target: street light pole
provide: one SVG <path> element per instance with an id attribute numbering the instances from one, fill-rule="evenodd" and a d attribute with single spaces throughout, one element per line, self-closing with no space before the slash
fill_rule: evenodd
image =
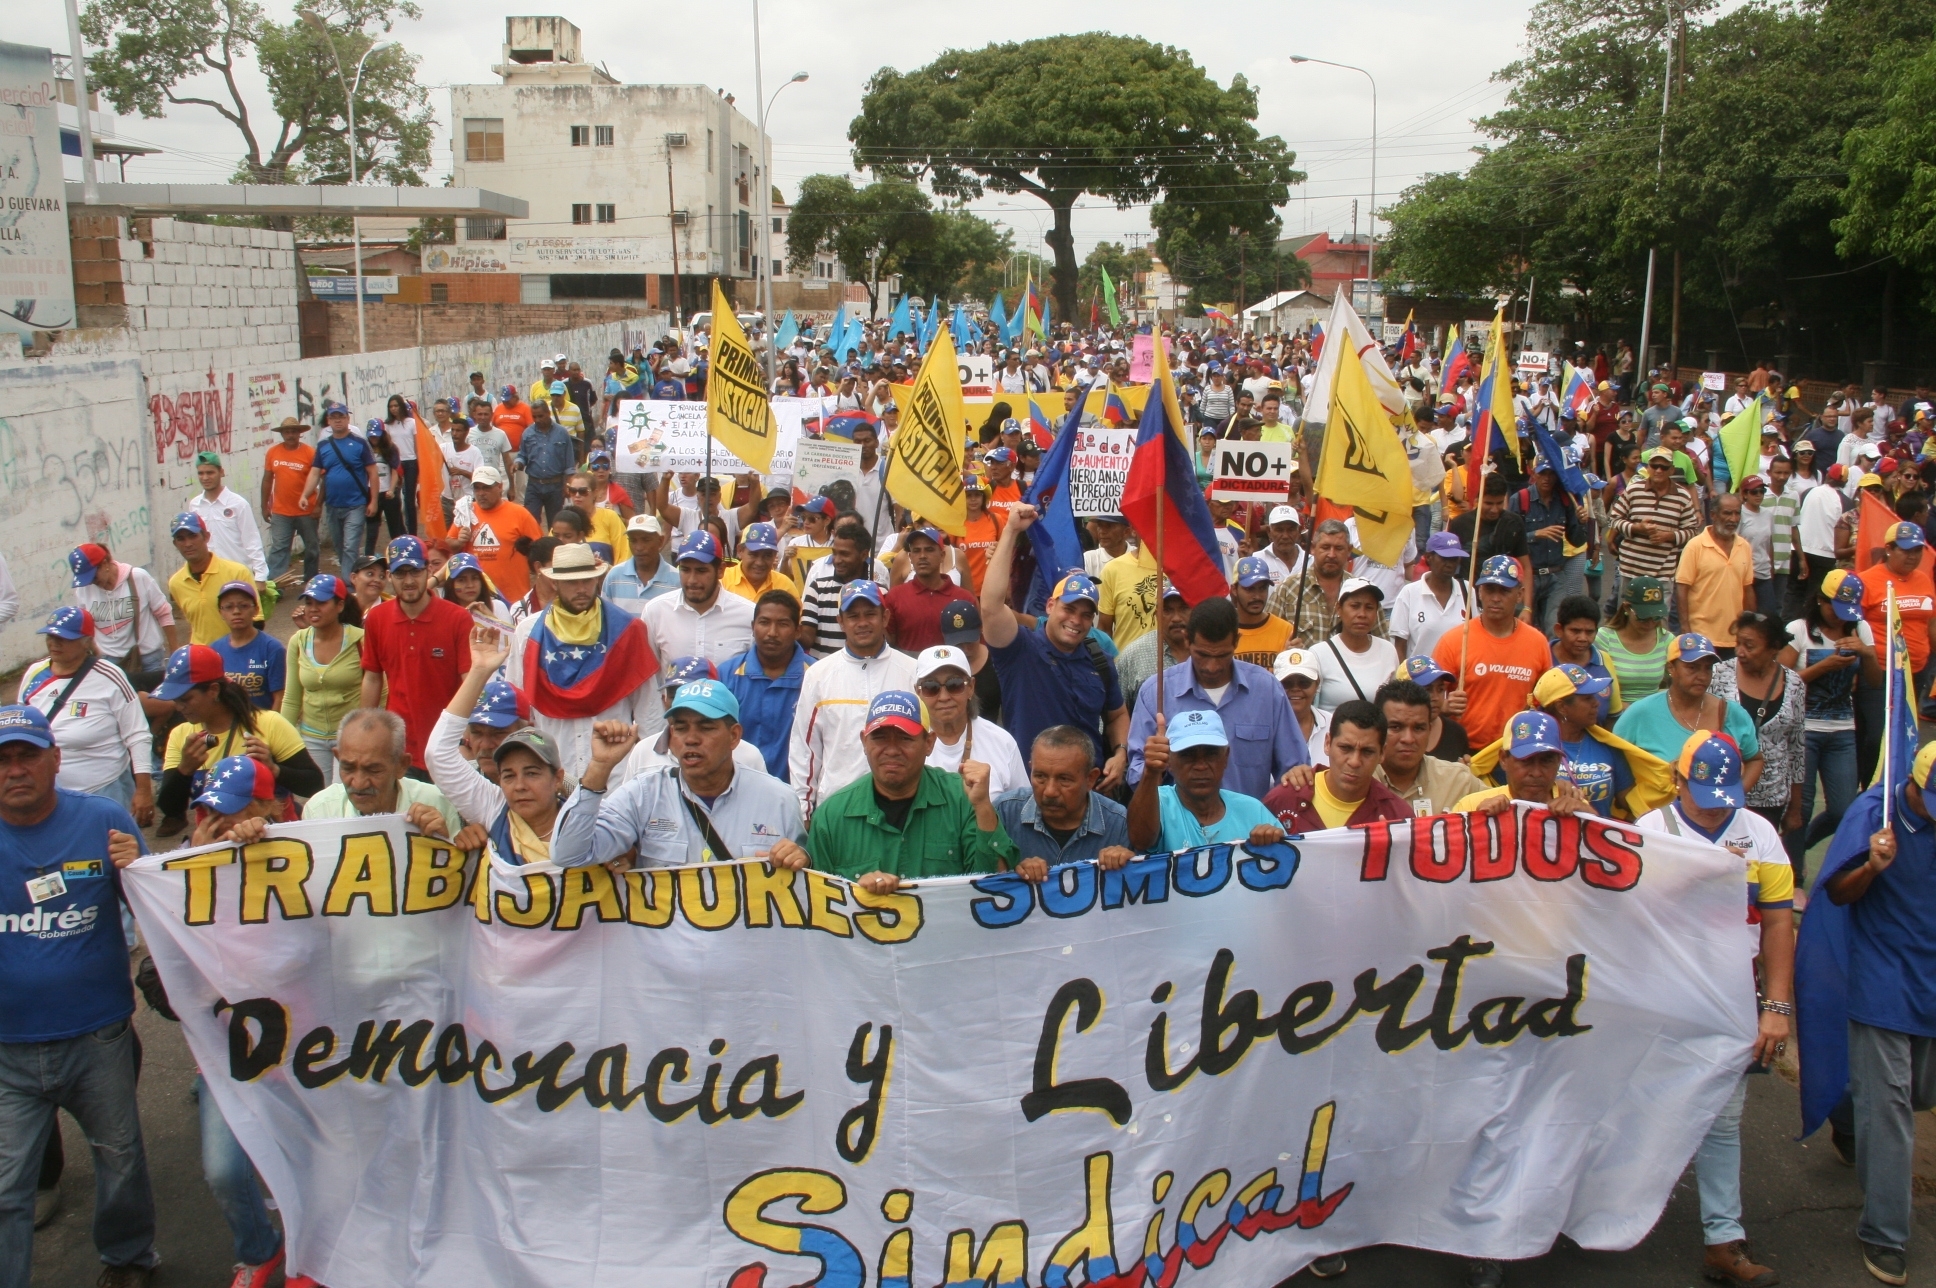
<path id="1" fill-rule="evenodd" d="M 345 77 L 333 34 L 323 19 L 312 10 L 301 10 L 300 18 L 321 34 L 330 48 L 340 82 L 345 87 L 347 110 L 347 146 L 350 186 L 358 186 L 356 151 L 355 98 L 368 59 L 375 53 L 396 46 L 396 41 L 383 41 L 372 44 L 358 60 L 353 81 Z M 367 352 L 364 291 L 360 235 L 360 219 L 352 213 L 354 286 L 357 318 L 359 354 Z"/>
<path id="2" fill-rule="evenodd" d="M 759 11 L 759 0 L 752 0 L 756 89 L 759 117 L 757 124 L 761 143 L 760 195 L 755 207 L 760 213 L 760 261 L 756 278 L 761 283 L 761 304 L 765 339 L 766 373 L 770 384 L 776 375 L 777 355 L 774 343 L 775 325 L 773 317 L 772 272 L 772 187 L 770 140 L 767 131 L 767 119 L 773 104 L 789 85 L 808 80 L 808 72 L 797 72 L 769 98 L 764 96 Z"/>
<path id="3" fill-rule="evenodd" d="M 1372 100 L 1371 177 L 1371 201 L 1369 210 L 1367 256 L 1367 288 L 1366 311 L 1369 315 L 1375 272 L 1376 170 L 1376 155 L 1378 131 L 1377 93 L 1375 77 L 1367 70 L 1356 66 L 1300 55 L 1291 55 L 1290 59 L 1294 64 L 1311 63 L 1358 72 L 1366 77 L 1371 86 Z"/>

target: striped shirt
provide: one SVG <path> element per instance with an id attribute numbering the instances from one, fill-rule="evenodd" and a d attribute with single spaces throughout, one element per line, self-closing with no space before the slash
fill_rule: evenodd
<path id="1" fill-rule="evenodd" d="M 1786 575 L 1792 567 L 1802 495 L 1801 490 L 1792 490 L 1785 494 L 1777 494 L 1770 490 L 1762 502 L 1763 510 L 1771 513 L 1774 521 L 1772 541 L 1773 570 L 1775 575 Z"/>
<path id="2" fill-rule="evenodd" d="M 1671 486 L 1661 493 L 1641 485 L 1626 488 L 1615 504 L 1610 518 L 1621 539 L 1618 555 L 1620 570 L 1624 576 L 1648 576 L 1671 582 L 1675 577 L 1682 547 L 1699 533 L 1703 525 L 1694 499 L 1683 487 Z M 1660 525 L 1674 530 L 1673 540 L 1662 542 L 1638 535 L 1636 524 Z"/>

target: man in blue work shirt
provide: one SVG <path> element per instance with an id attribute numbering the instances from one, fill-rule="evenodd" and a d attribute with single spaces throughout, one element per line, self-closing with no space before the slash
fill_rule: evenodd
<path id="1" fill-rule="evenodd" d="M 532 422 L 522 436 L 517 455 L 526 476 L 524 507 L 537 518 L 542 507 L 542 523 L 548 529 L 564 506 L 564 478 L 576 469 L 577 458 L 574 444 L 568 432 L 554 420 L 550 405 L 534 400 L 531 404 Z"/>
<path id="2" fill-rule="evenodd" d="M 770 774 L 789 782 L 789 744 L 803 677 L 813 659 L 797 641 L 801 605 L 788 591 L 774 589 L 764 592 L 755 604 L 751 628 L 754 647 L 720 664 L 720 677 L 738 700 L 744 736 L 760 749 Z"/>
<path id="3" fill-rule="evenodd" d="M 1156 731 L 1156 684 L 1164 685 L 1164 710 L 1172 722 L 1180 711 L 1202 710 L 1218 712 L 1231 749 L 1222 785 L 1227 789 L 1261 800 L 1293 766 L 1310 764 L 1310 753 L 1295 713 L 1284 691 L 1268 669 L 1234 658 L 1240 628 L 1233 601 L 1216 597 L 1192 608 L 1186 629 L 1190 660 L 1170 666 L 1145 681 L 1136 699 L 1129 732 L 1129 780 L 1133 785 L 1143 778 L 1142 744 Z"/>
<path id="4" fill-rule="evenodd" d="M 613 567 L 603 583 L 602 594 L 635 614 L 642 604 L 680 587 L 677 568 L 660 558 L 665 539 L 662 522 L 654 515 L 636 514 L 627 522 L 626 535 L 631 557 Z"/>
<path id="5" fill-rule="evenodd" d="M 132 1029 L 133 993 L 119 910 L 120 868 L 146 850 L 129 811 L 107 798 L 56 787 L 61 757 L 48 719 L 31 705 L 0 706 L 0 1173 L 9 1179 L 0 1200 L 0 1283 L 26 1285 L 32 1275 L 34 1187 L 57 1107 L 69 1110 L 92 1144 L 96 1186 L 93 1234 L 105 1270 L 99 1282 L 112 1288 L 143 1288 L 158 1258 L 154 1247 L 155 1213 L 136 1100 L 136 1040 Z"/>
<path id="6" fill-rule="evenodd" d="M 1120 867 L 1131 857 L 1126 808 L 1093 790 L 1100 777 L 1089 736 L 1070 725 L 1051 726 L 1037 735 L 1029 751 L 1030 785 L 1009 790 L 993 800 L 996 814 L 1020 854 L 1017 873 L 1033 883 L 1046 879 L 1050 866 L 1093 859 L 1109 870 Z"/>
<path id="7" fill-rule="evenodd" d="M 325 527 L 341 568 L 347 573 L 349 563 L 362 551 L 365 523 L 377 510 L 377 478 L 376 457 L 365 441 L 350 432 L 347 407 L 334 403 L 326 410 L 327 435 L 321 437 L 304 486 L 303 503 L 306 507 L 319 488 L 323 491 Z"/>

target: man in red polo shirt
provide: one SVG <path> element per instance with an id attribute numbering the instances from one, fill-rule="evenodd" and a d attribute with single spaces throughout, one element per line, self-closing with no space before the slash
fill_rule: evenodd
<path id="1" fill-rule="evenodd" d="M 386 706 L 404 719 L 411 776 L 428 781 L 423 754 L 426 741 L 439 713 L 447 706 L 470 668 L 468 641 L 474 618 L 453 601 L 431 594 L 424 546 L 416 536 L 402 536 L 390 542 L 387 553 L 396 598 L 380 603 L 365 615 L 361 658 L 364 671 L 360 705 L 367 708 Z"/>
<path id="2" fill-rule="evenodd" d="M 912 575 L 885 595 L 885 606 L 889 615 L 889 636 L 895 648 L 913 655 L 944 642 L 940 622 L 942 612 L 950 602 L 968 597 L 968 593 L 942 570 L 946 552 L 941 531 L 925 523 L 909 529 L 902 546 L 912 568 Z"/>

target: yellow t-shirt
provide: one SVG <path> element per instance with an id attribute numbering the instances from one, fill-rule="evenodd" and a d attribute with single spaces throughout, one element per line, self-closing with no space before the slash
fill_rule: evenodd
<path id="1" fill-rule="evenodd" d="M 1277 655 L 1289 647 L 1293 629 L 1285 619 L 1273 614 L 1267 616 L 1263 623 L 1255 627 L 1241 627 L 1235 653 L 1237 660 L 1246 661 L 1268 668 L 1272 666 Z"/>
<path id="2" fill-rule="evenodd" d="M 721 585 L 724 589 L 755 603 L 762 594 L 772 590 L 783 590 L 799 599 L 801 595 L 796 583 L 789 577 L 776 569 L 770 573 L 765 584 L 756 589 L 748 581 L 740 565 L 736 563 L 724 567 L 721 576 Z"/>
<path id="3" fill-rule="evenodd" d="M 1327 827 L 1343 827 L 1364 801 L 1348 802 L 1339 800 L 1328 791 L 1328 773 L 1321 771 L 1316 774 L 1313 785 L 1313 806 Z"/>
<path id="4" fill-rule="evenodd" d="M 1451 812 L 1464 813 L 1471 812 L 1483 803 L 1493 798 L 1510 796 L 1510 786 L 1496 786 L 1483 791 L 1471 793 L 1459 799 Z M 1556 798 L 1558 793 L 1557 782 L 1553 790 Z"/>
<path id="5" fill-rule="evenodd" d="M 281 763 L 306 749 L 296 728 L 276 711 L 256 711 L 256 733 L 267 745 L 275 760 Z M 202 763 L 204 768 L 211 766 L 216 760 L 248 754 L 246 746 L 247 731 L 236 723 L 220 737 L 215 747 L 211 748 Z M 202 736 L 207 731 L 201 724 L 185 723 L 175 727 L 169 735 L 164 754 L 164 770 L 180 766 L 182 750 L 188 738 Z"/>
<path id="6" fill-rule="evenodd" d="M 1152 553 L 1146 548 L 1138 552 L 1128 552 L 1109 561 L 1102 570 L 1098 613 L 1113 616 L 1111 634 L 1119 650 L 1154 629 L 1162 576 Z"/>
<path id="7" fill-rule="evenodd" d="M 199 580 L 192 574 L 185 563 L 170 576 L 168 586 L 171 597 L 190 628 L 190 643 L 207 645 L 228 635 L 228 626 L 220 613 L 217 601 L 221 586 L 237 581 L 255 585 L 253 572 L 240 564 L 212 554 L 210 561 Z"/>
<path id="8" fill-rule="evenodd" d="M 604 543 L 612 548 L 614 562 L 629 557 L 629 541 L 626 533 L 625 522 L 615 511 L 599 507 L 590 513 L 591 525 L 590 541 Z"/>

